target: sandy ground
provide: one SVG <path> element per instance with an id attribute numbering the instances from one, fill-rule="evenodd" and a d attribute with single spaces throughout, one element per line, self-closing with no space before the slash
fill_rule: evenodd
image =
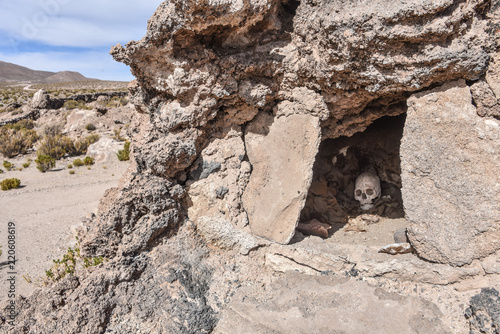
<path id="1" fill-rule="evenodd" d="M 0 191 L 0 243 L 3 253 L 0 259 L 0 304 L 7 300 L 10 286 L 7 280 L 11 275 L 12 269 L 4 263 L 7 261 L 8 227 L 9 222 L 13 222 L 15 226 L 16 257 L 17 261 L 13 272 L 17 272 L 15 286 L 16 294 L 27 295 L 33 291 L 37 286 L 27 283 L 23 276 L 30 276 L 34 281 L 37 277 L 45 276 L 45 270 L 50 269 L 53 264 L 52 260 L 62 258 L 68 247 L 75 244 L 75 229 L 81 225 L 81 220 L 95 210 L 106 189 L 116 186 L 118 181 L 128 166 L 128 162 L 98 163 L 92 166 L 89 171 L 86 166 L 74 168 L 75 174 L 71 175 L 66 167 L 74 158 L 66 161 L 62 160 L 57 162 L 56 169 L 42 174 L 37 170 L 34 162 L 27 168 L 20 171 L 5 171 L 4 167 L 0 166 L 4 171 L 0 176 L 0 181 L 5 179 L 14 177 L 20 179 L 22 188 L 6 191 Z M 29 157 L 25 156 L 19 159 L 8 159 L 17 167 L 22 167 Z"/>

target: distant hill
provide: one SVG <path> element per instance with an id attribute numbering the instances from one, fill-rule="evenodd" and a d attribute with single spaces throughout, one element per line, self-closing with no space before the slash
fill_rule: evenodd
<path id="1" fill-rule="evenodd" d="M 39 71 L 30 69 L 26 67 L 6 62 L 0 61 L 0 82 L 17 82 L 40 83 L 54 83 L 67 82 L 91 80 L 77 72 L 64 71 L 60 72 Z"/>

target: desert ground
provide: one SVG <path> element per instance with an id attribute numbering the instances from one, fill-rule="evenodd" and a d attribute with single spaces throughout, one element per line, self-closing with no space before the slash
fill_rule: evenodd
<path id="1" fill-rule="evenodd" d="M 0 181 L 17 177 L 21 182 L 20 188 L 0 192 L 0 243 L 3 253 L 0 258 L 0 303 L 8 299 L 9 284 L 6 279 L 12 271 L 8 262 L 8 223 L 15 223 L 16 281 L 16 294 L 27 296 L 47 279 L 46 272 L 54 265 L 53 261 L 62 258 L 68 248 L 76 245 L 76 229 L 82 224 L 82 220 L 96 212 L 99 201 L 106 190 L 116 185 L 129 164 L 128 161 L 119 161 L 115 154 L 122 148 L 127 137 L 126 133 L 133 108 L 123 100 L 109 98 L 104 95 L 108 92 L 126 92 L 126 83 L 113 82 L 90 81 L 52 84 L 0 84 L 0 122 L 21 117 L 31 110 L 30 102 L 37 90 L 44 89 L 51 99 L 65 99 L 84 94 L 104 94 L 100 102 L 94 101 L 88 103 L 82 102 L 77 106 L 68 104 L 61 108 L 40 110 L 40 116 L 34 121 L 34 129 L 41 138 L 24 154 L 17 154 L 10 158 L 0 154 Z M 55 168 L 43 173 L 36 168 L 37 150 L 40 146 L 47 128 L 55 129 L 63 136 L 76 140 L 97 134 L 99 139 L 94 145 L 93 151 L 89 148 L 86 154 L 75 156 L 65 155 L 57 161 Z M 83 160 L 87 155 L 95 159 L 94 165 L 72 166 L 75 159 Z M 9 170 L 3 165 L 4 161 L 14 166 Z M 95 110 L 98 105 L 102 108 L 100 114 Z"/>
<path id="2" fill-rule="evenodd" d="M 81 225 L 82 219 L 96 211 L 99 200 L 107 189 L 116 185 L 118 180 L 128 166 L 128 162 L 120 162 L 117 158 L 115 163 L 98 163 L 92 166 L 90 170 L 85 166 L 74 168 L 76 174 L 70 174 L 66 166 L 71 161 L 61 161 L 55 169 L 42 174 L 36 167 L 34 163 L 21 171 L 12 171 L 2 173 L 1 179 L 14 177 L 22 180 L 22 188 L 0 192 L 0 243 L 3 247 L 0 270 L 0 303 L 7 300 L 8 282 L 6 281 L 10 267 L 5 264 L 7 260 L 6 248 L 8 235 L 7 226 L 9 222 L 14 222 L 16 227 L 16 264 L 17 280 L 16 293 L 26 296 L 40 285 L 38 281 L 46 277 L 45 271 L 51 268 L 54 260 L 62 257 L 69 246 L 74 247 L 76 242 L 75 235 L 76 228 Z M 26 161 L 26 157 L 9 160 L 19 166 Z M 32 283 L 27 282 L 31 279 Z"/>

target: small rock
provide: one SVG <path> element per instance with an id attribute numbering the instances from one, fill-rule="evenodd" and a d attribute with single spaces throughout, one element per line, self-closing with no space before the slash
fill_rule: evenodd
<path id="1" fill-rule="evenodd" d="M 215 162 L 203 161 L 198 167 L 195 171 L 192 172 L 192 175 L 194 178 L 199 180 L 207 178 L 210 174 L 214 173 L 220 170 L 221 166 L 220 162 Z"/>
<path id="2" fill-rule="evenodd" d="M 407 237 L 406 230 L 408 229 L 404 228 L 402 228 L 397 230 L 396 230 L 394 234 L 394 242 L 397 243 L 407 243 L 409 242 Z"/>

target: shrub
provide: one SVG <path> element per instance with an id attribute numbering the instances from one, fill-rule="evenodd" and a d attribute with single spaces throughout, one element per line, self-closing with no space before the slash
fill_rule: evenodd
<path id="1" fill-rule="evenodd" d="M 26 119 L 27 120 L 22 120 L 17 122 L 17 123 L 12 124 L 8 124 L 4 126 L 5 128 L 10 129 L 17 131 L 23 130 L 30 130 L 34 128 L 34 122 L 35 121 Z"/>
<path id="2" fill-rule="evenodd" d="M 82 101 L 69 100 L 64 103 L 63 107 L 69 110 L 77 109 L 84 110 L 88 110 L 91 108 L 87 107 L 86 102 Z"/>
<path id="3" fill-rule="evenodd" d="M 37 165 L 37 168 L 43 173 L 55 167 L 55 158 L 51 157 L 52 156 L 40 154 L 35 161 Z"/>
<path id="4" fill-rule="evenodd" d="M 9 172 L 14 166 L 14 164 L 13 164 L 8 161 L 4 160 L 3 163 L 3 167 L 7 169 Z"/>
<path id="5" fill-rule="evenodd" d="M 26 162 L 25 164 L 24 162 L 22 166 L 25 168 L 28 168 L 30 166 L 30 162 Z"/>
<path id="6" fill-rule="evenodd" d="M 86 138 L 77 140 L 67 145 L 66 150 L 69 156 L 76 156 L 86 154 L 87 152 L 88 147 L 99 140 L 100 136 L 96 134 L 88 136 Z"/>
<path id="7" fill-rule="evenodd" d="M 97 266 L 108 260 L 103 257 L 86 257 L 81 255 L 80 250 L 80 243 L 77 237 L 77 243 L 74 249 L 69 246 L 67 252 L 62 259 L 53 260 L 54 266 L 45 272 L 47 279 L 45 283 L 49 281 L 55 282 L 63 278 L 67 275 L 74 275 L 76 271 L 83 269 L 87 269 L 91 267 Z"/>
<path id="8" fill-rule="evenodd" d="M 1 168 L 0 170 L 0 174 L 4 172 Z"/>
<path id="9" fill-rule="evenodd" d="M 76 159 L 73 161 L 73 165 L 77 167 L 83 166 L 84 164 L 82 160 L 80 159 Z"/>
<path id="10" fill-rule="evenodd" d="M 46 136 L 41 143 L 39 148 L 37 154 L 50 156 L 57 160 L 61 159 L 65 155 L 68 150 L 70 150 L 73 145 L 73 141 L 69 137 L 60 135 L 54 136 Z"/>
<path id="11" fill-rule="evenodd" d="M 109 108 L 117 107 L 126 105 L 128 102 L 129 101 L 124 98 L 121 98 L 117 96 L 114 97 L 113 97 L 108 101 L 106 102 L 105 106 Z"/>
<path id="12" fill-rule="evenodd" d="M 83 161 L 84 165 L 85 165 L 89 166 L 94 164 L 95 163 L 94 158 L 87 156 L 86 156 Z"/>
<path id="13" fill-rule="evenodd" d="M 35 130 L 25 128 L 21 128 L 13 127 L 12 128 L 4 126 L 0 128 L 0 153 L 6 157 L 11 158 L 17 155 L 24 154 L 37 142 L 39 138 Z"/>
<path id="14" fill-rule="evenodd" d="M 85 154 L 87 150 L 88 146 L 87 142 L 83 140 L 78 140 L 76 141 L 72 141 L 68 146 L 67 144 L 66 150 L 69 156 L 76 156 Z"/>
<path id="15" fill-rule="evenodd" d="M 72 164 L 68 164 L 67 167 L 68 169 L 72 169 L 73 167 L 73 165 Z"/>
<path id="16" fill-rule="evenodd" d="M 90 123 L 85 126 L 86 130 L 91 131 L 97 130 L 96 129 L 95 125 L 91 124 L 93 123 Z"/>
<path id="17" fill-rule="evenodd" d="M 121 136 L 121 129 L 115 129 L 114 131 L 114 135 L 112 137 L 114 140 L 122 142 L 126 140 L 125 138 Z"/>
<path id="18" fill-rule="evenodd" d="M 106 104 L 107 107 L 114 107 L 125 106 L 129 101 L 127 97 L 122 97 L 114 96 L 116 97 L 112 97 Z"/>
<path id="19" fill-rule="evenodd" d="M 0 184 L 1 185 L 1 189 L 5 191 L 6 190 L 15 189 L 19 187 L 21 183 L 21 182 L 19 179 L 15 178 L 10 178 L 12 179 L 7 179 L 3 180 Z"/>
<path id="20" fill-rule="evenodd" d="M 92 134 L 94 135 L 90 135 L 85 138 L 85 140 L 88 144 L 89 145 L 90 145 L 96 142 L 100 139 L 100 136 L 96 134 Z"/>
<path id="21" fill-rule="evenodd" d="M 70 174 L 72 175 L 76 173 L 75 172 L 74 170 L 70 170 L 69 173 Z"/>
<path id="22" fill-rule="evenodd" d="M 75 100 L 69 100 L 64 103 L 63 107 L 69 110 L 73 110 L 73 109 L 77 108 L 78 104 Z"/>
<path id="23" fill-rule="evenodd" d="M 46 125 L 43 129 L 43 135 L 46 136 L 53 137 L 59 135 L 61 135 L 62 129 L 62 125 L 60 124 L 49 124 L 51 125 Z"/>
<path id="24" fill-rule="evenodd" d="M 120 161 L 125 161 L 129 160 L 130 156 L 130 141 L 126 141 L 124 145 L 124 149 L 118 151 L 117 156 Z"/>

